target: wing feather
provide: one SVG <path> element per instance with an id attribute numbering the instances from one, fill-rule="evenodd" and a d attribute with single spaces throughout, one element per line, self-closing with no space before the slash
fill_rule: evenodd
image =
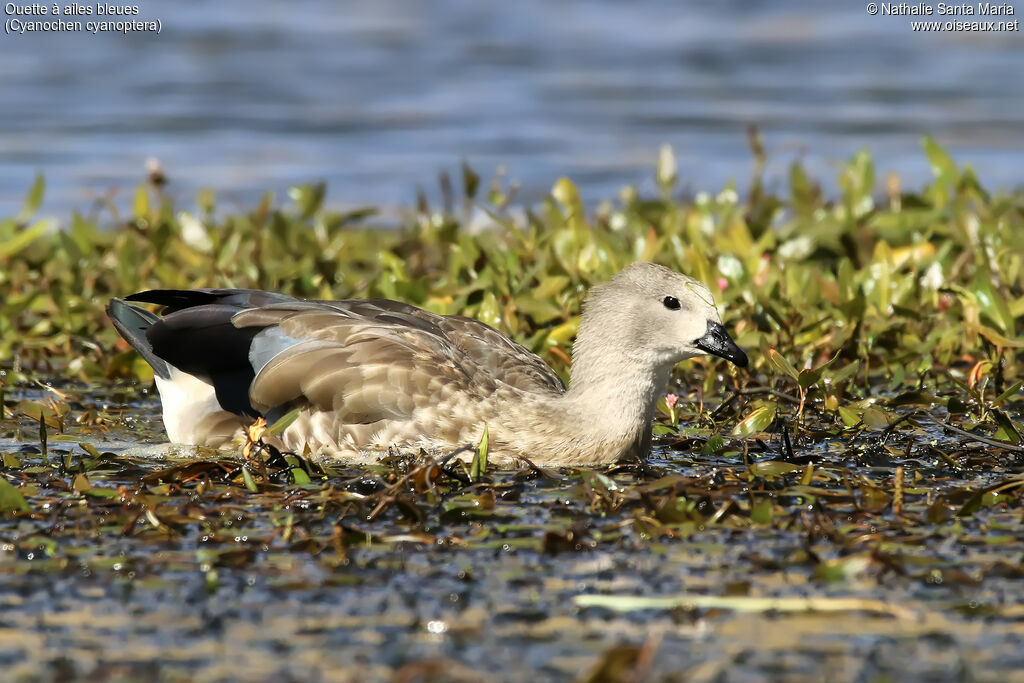
<path id="1" fill-rule="evenodd" d="M 445 335 L 492 377 L 512 386 L 528 391 L 554 392 L 561 393 L 566 389 L 560 377 L 540 358 L 493 328 L 477 320 L 461 316 L 445 316 L 440 326 Z"/>
<path id="2" fill-rule="evenodd" d="M 196 293 L 146 293 L 146 300 L 156 299 L 177 309 L 167 320 L 171 325 L 178 316 L 213 316 L 237 330 L 248 345 L 247 359 L 254 375 L 247 394 L 252 407 L 265 415 L 301 404 L 332 413 L 331 419 L 340 426 L 353 425 L 349 433 L 368 431 L 379 423 L 414 419 L 418 411 L 458 395 L 470 402 L 484 402 L 503 384 L 524 390 L 563 393 L 563 382 L 543 361 L 493 328 L 471 318 L 438 315 L 406 304 L 385 300 L 308 301 L 248 291 L 210 290 Z M 192 339 L 196 357 L 207 355 L 204 338 Z M 180 350 L 177 340 L 172 349 Z"/>
<path id="3" fill-rule="evenodd" d="M 350 308 L 323 303 L 315 307 L 298 310 L 295 306 L 274 306 L 274 312 L 263 309 L 251 315 L 249 311 L 235 315 L 236 324 L 247 325 L 258 319 L 260 324 L 267 324 L 276 315 L 276 326 L 268 328 L 254 337 L 249 357 L 263 361 L 250 388 L 250 400 L 254 406 L 264 411 L 303 400 L 320 411 L 332 411 L 340 424 L 367 424 L 387 420 L 410 420 L 418 410 L 447 391 L 456 390 L 481 399 L 493 392 L 496 385 L 469 356 L 454 346 L 437 324 L 416 318 L 419 323 L 412 327 L 406 320 L 381 320 L 380 316 L 367 319 L 353 314 Z"/>

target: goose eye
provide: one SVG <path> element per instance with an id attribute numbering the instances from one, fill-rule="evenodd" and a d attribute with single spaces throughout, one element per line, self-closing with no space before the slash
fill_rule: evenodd
<path id="1" fill-rule="evenodd" d="M 663 298 L 663 303 L 666 308 L 670 310 L 679 310 L 681 307 L 679 300 L 671 296 L 667 296 Z"/>

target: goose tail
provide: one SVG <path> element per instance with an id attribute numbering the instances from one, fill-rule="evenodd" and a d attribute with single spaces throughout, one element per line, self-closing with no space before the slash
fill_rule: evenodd
<path id="1" fill-rule="evenodd" d="M 154 353 L 152 345 L 146 334 L 149 327 L 161 319 L 151 312 L 120 299 L 112 298 L 106 308 L 107 313 L 117 331 L 151 366 L 158 377 L 167 380 L 171 378 L 171 369 L 166 361 L 160 358 Z"/>

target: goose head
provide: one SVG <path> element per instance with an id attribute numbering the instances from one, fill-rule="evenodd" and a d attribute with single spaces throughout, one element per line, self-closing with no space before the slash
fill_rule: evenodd
<path id="1" fill-rule="evenodd" d="M 747 355 L 737 346 L 723 326 L 711 292 L 704 283 L 659 265 L 646 262 L 638 262 L 626 267 L 608 282 L 592 289 L 584 305 L 584 312 L 574 354 L 574 367 L 580 362 L 586 367 L 592 358 L 608 354 L 610 346 L 614 346 L 619 362 L 630 362 L 654 370 L 659 374 L 666 373 L 678 362 L 692 357 L 709 354 L 726 359 L 740 367 L 747 367 Z"/>

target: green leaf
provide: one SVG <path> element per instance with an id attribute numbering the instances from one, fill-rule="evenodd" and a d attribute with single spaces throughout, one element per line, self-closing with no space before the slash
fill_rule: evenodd
<path id="1" fill-rule="evenodd" d="M 0 478 L 0 513 L 27 511 L 31 509 L 19 490 L 5 479 Z"/>
<path id="2" fill-rule="evenodd" d="M 500 328 L 502 323 L 501 312 L 497 299 L 492 291 L 487 291 L 484 295 L 475 317 L 486 324 L 496 328 Z"/>
<path id="3" fill-rule="evenodd" d="M 1000 332 L 1006 335 L 1014 336 L 1015 321 L 1006 300 L 993 286 L 989 274 L 985 272 L 979 272 L 975 279 L 974 293 L 983 310 L 987 315 L 998 327 Z"/>
<path id="4" fill-rule="evenodd" d="M 930 524 L 940 524 L 946 521 L 950 515 L 950 510 L 944 498 L 940 495 L 934 501 L 925 511 L 925 519 Z"/>
<path id="5" fill-rule="evenodd" d="M 846 427 L 853 427 L 860 423 L 861 419 L 860 414 L 853 409 L 845 406 L 841 406 L 837 409 L 841 419 Z"/>
<path id="6" fill-rule="evenodd" d="M 897 407 L 907 405 L 937 405 L 943 403 L 943 400 L 931 393 L 926 391 L 911 390 L 900 394 L 893 398 L 886 401 L 886 405 L 890 407 Z"/>
<path id="7" fill-rule="evenodd" d="M 612 479 L 606 475 L 596 472 L 591 472 L 586 476 L 590 479 L 592 486 L 594 482 L 598 482 L 602 487 L 608 491 L 616 491 L 620 489 L 620 486 Z"/>
<path id="8" fill-rule="evenodd" d="M 548 300 L 532 296 L 523 296 L 516 299 L 515 305 L 518 315 L 528 315 L 537 325 L 543 325 L 551 321 L 559 319 L 563 313 L 562 309 Z"/>
<path id="9" fill-rule="evenodd" d="M 969 517 L 986 505 L 992 503 L 992 498 L 989 494 L 1011 490 L 1024 487 L 1024 478 L 1018 477 L 1014 477 L 976 491 L 961 507 L 955 514 L 959 517 Z"/>
<path id="10" fill-rule="evenodd" d="M 1021 443 L 1022 440 L 1020 432 L 1007 415 L 1002 411 L 997 409 L 993 409 L 989 412 L 1001 429 L 993 436 L 998 439 L 1006 440 L 1015 443 Z"/>
<path id="11" fill-rule="evenodd" d="M 1019 393 L 1024 386 L 1024 381 L 1020 381 L 998 396 L 993 402 L 993 404 L 998 405 L 1005 402 L 1016 394 Z"/>
<path id="12" fill-rule="evenodd" d="M 724 439 L 719 433 L 710 435 L 700 451 L 702 456 L 712 455 L 721 451 L 725 445 Z"/>
<path id="13" fill-rule="evenodd" d="M 303 219 L 308 219 L 317 213 L 322 206 L 326 192 L 326 184 L 321 182 L 289 188 L 288 192 L 289 196 L 297 206 Z"/>
<path id="14" fill-rule="evenodd" d="M 968 322 L 966 326 L 970 329 L 974 330 L 983 336 L 994 345 L 1007 348 L 1024 348 L 1024 340 L 1018 339 L 1012 339 L 1003 335 L 997 331 L 986 325 L 980 324 L 975 324 Z"/>
<path id="15" fill-rule="evenodd" d="M 280 436 L 298 417 L 301 411 L 301 408 L 296 408 L 276 420 L 271 426 L 267 428 L 267 433 L 276 436 Z"/>
<path id="16" fill-rule="evenodd" d="M 0 260 L 5 260 L 18 254 L 46 233 L 50 227 L 50 221 L 44 219 L 23 230 L 17 232 L 14 236 L 0 244 Z"/>
<path id="17" fill-rule="evenodd" d="M 759 461 L 750 465 L 749 472 L 755 476 L 768 477 L 773 477 L 804 470 L 798 465 L 777 461 Z"/>
<path id="18" fill-rule="evenodd" d="M 860 361 L 853 361 L 829 376 L 832 387 L 837 387 L 855 376 L 863 365 Z"/>
<path id="19" fill-rule="evenodd" d="M 763 406 L 754 410 L 735 426 L 732 432 L 732 436 L 747 437 L 762 433 L 774 420 L 776 416 L 776 406 Z"/>
<path id="20" fill-rule="evenodd" d="M 922 141 L 923 146 L 931 167 L 932 172 L 936 179 L 947 181 L 951 181 L 956 177 L 957 173 L 956 164 L 949 155 L 933 137 L 929 136 L 925 136 Z"/>
<path id="21" fill-rule="evenodd" d="M 891 498 L 887 493 L 880 488 L 866 484 L 861 484 L 859 488 L 860 498 L 860 508 L 870 512 L 878 512 L 885 508 L 890 502 Z"/>
<path id="22" fill-rule="evenodd" d="M 570 278 L 564 275 L 554 275 L 541 278 L 537 286 L 527 292 L 529 298 L 544 299 L 554 298 L 569 289 L 571 282 Z"/>
<path id="23" fill-rule="evenodd" d="M 773 500 L 768 497 L 761 497 L 754 502 L 751 508 L 750 519 L 757 524 L 771 524 L 773 519 L 774 505 Z"/>
<path id="24" fill-rule="evenodd" d="M 952 396 L 947 400 L 946 409 L 952 414 L 966 414 L 970 408 L 964 400 L 956 396 Z"/>
<path id="25" fill-rule="evenodd" d="M 245 488 L 251 492 L 258 492 L 258 486 L 248 466 L 241 467 Z"/>
<path id="26" fill-rule="evenodd" d="M 565 176 L 558 179 L 552 189 L 552 195 L 555 199 L 568 213 L 568 224 L 577 234 L 586 229 L 586 223 L 584 219 L 584 207 L 578 190 L 575 184 Z M 572 239 L 573 235 L 567 235 L 567 238 Z M 573 245 L 578 249 L 579 245 Z"/>
<path id="27" fill-rule="evenodd" d="M 567 177 L 562 177 L 557 180 L 552 189 L 552 196 L 564 207 L 573 210 L 578 207 L 582 208 L 582 204 L 578 189 L 574 183 Z"/>
<path id="28" fill-rule="evenodd" d="M 463 161 L 461 167 L 463 179 L 463 186 L 464 196 L 468 199 L 474 199 L 480 183 L 480 177 L 469 165 L 466 161 Z"/>
<path id="29" fill-rule="evenodd" d="M 34 215 L 41 205 L 45 194 L 45 180 L 43 174 L 37 174 L 31 187 L 27 195 L 20 214 L 19 215 L 19 220 L 24 221 Z"/>
<path id="30" fill-rule="evenodd" d="M 889 426 L 894 420 L 891 414 L 878 408 L 872 407 L 868 407 L 863 413 L 861 418 L 866 426 L 873 428 L 883 428 Z"/>
<path id="31" fill-rule="evenodd" d="M 782 373 L 799 382 L 799 374 L 795 367 L 783 356 L 773 348 L 769 348 L 768 353 L 768 359 L 773 368 L 778 372 Z"/>
<path id="32" fill-rule="evenodd" d="M 150 201 L 148 192 L 146 186 L 141 185 L 136 188 L 133 204 L 133 214 L 136 220 L 148 220 L 150 213 Z"/>
<path id="33" fill-rule="evenodd" d="M 833 357 L 815 369 L 804 369 L 799 372 L 798 381 L 800 387 L 805 391 L 817 383 L 821 378 L 824 371 L 834 363 L 838 358 L 840 351 L 837 351 Z"/>
<path id="34" fill-rule="evenodd" d="M 488 425 L 485 424 L 482 435 L 480 440 L 470 468 L 472 478 L 477 482 L 482 479 L 487 469 L 488 461 L 489 437 L 489 432 Z"/>
<path id="35" fill-rule="evenodd" d="M 105 499 L 110 499 L 119 498 L 122 494 L 122 492 L 116 489 L 97 488 L 93 487 L 81 492 L 85 495 L 91 497 Z"/>

